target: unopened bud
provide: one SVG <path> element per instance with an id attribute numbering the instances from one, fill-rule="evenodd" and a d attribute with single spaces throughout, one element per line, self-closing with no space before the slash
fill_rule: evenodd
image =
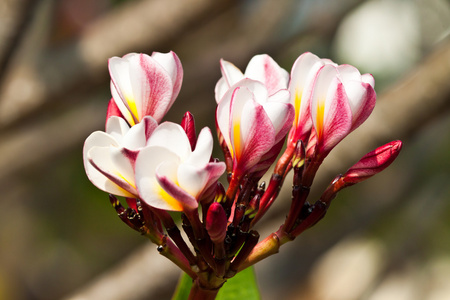
<path id="1" fill-rule="evenodd" d="M 303 140 L 299 140 L 296 145 L 295 151 L 292 160 L 292 166 L 295 168 L 300 168 L 304 165 L 305 159 L 305 147 L 302 141 Z"/>
<path id="2" fill-rule="evenodd" d="M 210 205 L 207 213 L 206 220 L 206 229 L 209 235 L 212 242 L 215 243 L 222 243 L 226 237 L 227 227 L 227 217 L 225 211 L 220 203 L 215 202 Z"/>
<path id="3" fill-rule="evenodd" d="M 220 203 L 224 202 L 225 198 L 225 190 L 223 186 L 220 182 L 217 182 L 215 193 L 215 197 L 214 202 L 216 202 Z"/>
<path id="4" fill-rule="evenodd" d="M 380 172 L 390 165 L 394 161 L 398 155 L 402 147 L 402 142 L 398 140 L 386 144 L 368 153 L 364 156 L 343 175 L 344 182 L 348 185 L 354 184 L 362 181 Z"/>
<path id="5" fill-rule="evenodd" d="M 189 112 L 186 112 L 183 117 L 180 125 L 184 130 L 185 131 L 190 143 L 192 151 L 193 150 L 195 149 L 196 141 L 195 122 L 193 115 Z"/>

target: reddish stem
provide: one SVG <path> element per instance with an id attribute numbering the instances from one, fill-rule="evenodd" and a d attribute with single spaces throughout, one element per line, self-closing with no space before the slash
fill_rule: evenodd
<path id="1" fill-rule="evenodd" d="M 193 284 L 191 288 L 188 300 L 213 300 L 215 299 L 220 288 L 220 287 L 212 289 L 208 289 L 201 287 L 198 281 L 199 280 L 194 280 Z"/>

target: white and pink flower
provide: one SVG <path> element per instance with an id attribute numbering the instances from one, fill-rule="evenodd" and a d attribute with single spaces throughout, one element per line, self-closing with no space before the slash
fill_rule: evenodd
<path id="1" fill-rule="evenodd" d="M 265 155 L 274 156 L 270 152 L 285 136 L 291 127 L 294 116 L 294 110 L 292 106 L 289 102 L 289 92 L 285 89 L 280 90 L 271 95 L 265 85 L 261 82 L 249 79 L 243 79 L 228 89 L 220 101 L 216 111 L 216 121 L 219 129 L 229 149 L 233 159 L 233 173 L 238 176 L 250 171 L 255 171 L 253 168 L 260 162 Z"/>
<path id="2" fill-rule="evenodd" d="M 116 116 L 113 116 L 108 119 L 106 127 L 106 132 L 98 131 L 94 132 L 86 139 L 83 150 L 83 158 L 85 170 L 89 179 L 95 186 L 104 191 L 115 195 L 134 198 L 139 198 L 135 182 L 134 171 L 136 158 L 140 150 L 146 145 L 149 138 L 158 125 L 152 117 L 144 117 L 140 123 L 130 128 L 130 127 L 124 119 Z"/>
<path id="3" fill-rule="evenodd" d="M 361 75 L 359 71 L 354 67 L 349 65 L 343 65 L 337 66 L 330 64 L 326 64 L 320 68 L 315 79 L 311 99 L 311 117 L 315 131 L 315 136 L 317 148 L 319 152 L 327 153 L 346 136 L 364 122 L 372 112 L 376 101 L 376 95 L 374 89 L 374 80 L 372 75 L 368 74 Z"/>
<path id="4" fill-rule="evenodd" d="M 119 115 L 126 119 L 128 123 L 132 126 L 138 123 L 146 116 L 151 116 L 159 123 L 173 104 L 180 90 L 183 77 L 183 71 L 181 63 L 178 57 L 174 52 L 164 53 L 154 52 L 151 56 L 144 54 L 130 53 L 121 58 L 117 57 L 113 57 L 109 59 L 109 70 L 111 78 L 111 86 L 112 100 L 109 105 L 107 118 L 113 115 Z"/>

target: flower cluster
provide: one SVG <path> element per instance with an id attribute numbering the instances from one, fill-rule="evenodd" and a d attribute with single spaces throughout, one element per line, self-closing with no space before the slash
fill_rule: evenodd
<path id="1" fill-rule="evenodd" d="M 375 105 L 374 78 L 369 74 L 361 74 L 354 66 L 338 65 L 327 59 L 321 59 L 311 53 L 304 53 L 295 61 L 290 74 L 267 55 L 258 55 L 252 58 L 244 73 L 225 59 L 220 61 L 222 75 L 215 87 L 217 135 L 225 158 L 224 162 L 212 158 L 213 138 L 209 128 L 203 128 L 197 136 L 193 116 L 187 111 L 180 124 L 161 121 L 179 94 L 184 71 L 175 53 L 129 54 L 121 58 L 114 57 L 109 60 L 112 98 L 108 106 L 105 131 L 96 131 L 87 138 L 83 151 L 85 170 L 91 182 L 100 189 L 111 194 L 110 199 L 120 218 L 129 226 L 147 236 L 158 245 L 158 250 L 194 279 L 197 288 L 192 290 L 192 299 L 203 290 L 216 291 L 231 277 L 241 270 L 276 252 L 281 245 L 293 239 L 322 218 L 336 194 L 344 188 L 366 179 L 387 167 L 397 156 L 401 148 L 401 141 L 391 142 L 367 154 L 344 174 L 337 176 L 316 202 L 306 201 L 317 170 L 327 155 L 338 143 L 367 119 Z M 278 192 L 291 170 L 293 174 L 292 202 L 285 221 L 281 228 L 259 243 L 259 234 L 252 228 L 264 215 L 278 196 Z M 188 245 L 168 211 L 181 211 L 182 227 L 192 246 Z M 274 163 L 274 171 L 268 184 L 259 181 Z M 228 182 L 227 189 L 217 180 L 226 170 Z M 116 196 L 125 197 L 129 208 L 124 208 Z"/>

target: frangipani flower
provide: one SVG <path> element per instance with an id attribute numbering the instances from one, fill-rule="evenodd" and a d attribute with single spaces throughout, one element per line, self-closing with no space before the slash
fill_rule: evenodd
<path id="1" fill-rule="evenodd" d="M 225 170 L 225 164 L 221 162 L 210 162 L 213 145 L 212 135 L 208 128 L 204 128 L 199 134 L 195 148 L 192 152 L 188 137 L 182 127 L 176 123 L 164 122 L 156 128 L 149 139 L 146 147 L 139 152 L 136 161 L 135 173 L 136 183 L 140 198 L 148 204 L 156 208 L 173 211 L 183 211 L 196 209 L 203 192 L 213 185 Z"/>
<path id="2" fill-rule="evenodd" d="M 294 147 L 299 139 L 302 139 L 305 144 L 306 142 L 312 127 L 312 122 L 310 114 L 310 101 L 315 79 L 320 68 L 326 64 L 330 64 L 336 66 L 330 59 L 321 59 L 315 55 L 309 52 L 305 52 L 296 59 L 291 71 L 291 80 L 289 86 L 289 90 L 291 94 L 291 102 L 295 109 L 295 116 L 292 128 L 289 135 L 289 141 Z"/>
<path id="3" fill-rule="evenodd" d="M 269 95 L 272 95 L 282 89 L 286 89 L 289 79 L 289 75 L 287 71 L 283 69 L 269 56 L 265 54 L 257 55 L 252 58 L 247 66 L 244 74 L 235 66 L 231 63 L 222 59 L 220 62 L 221 68 L 222 76 L 217 83 L 215 89 L 216 101 L 218 104 L 230 87 L 234 85 L 242 79 L 247 78 L 254 80 L 259 81 L 265 85 Z"/>
<path id="4" fill-rule="evenodd" d="M 259 163 L 262 157 L 266 154 L 277 144 L 284 138 L 292 124 L 294 116 L 294 111 L 292 106 L 289 102 L 289 92 L 286 90 L 281 90 L 270 96 L 264 84 L 260 82 L 249 79 L 243 79 L 230 88 L 219 103 L 216 112 L 216 121 L 222 135 L 231 153 L 233 160 L 233 173 L 238 176 L 243 174 Z"/>
<path id="5" fill-rule="evenodd" d="M 150 136 L 157 126 L 156 121 L 151 117 L 144 117 L 140 123 L 130 128 L 125 120 L 117 116 L 113 116 L 107 120 L 106 132 L 98 131 L 94 132 L 86 139 L 83 150 L 83 159 L 86 172 L 89 179 L 95 186 L 104 191 L 115 195 L 134 198 L 138 198 L 134 175 L 135 162 L 137 154 L 146 144 Z"/>
<path id="6" fill-rule="evenodd" d="M 170 108 L 175 100 L 180 90 L 183 76 L 183 70 L 180 60 L 174 52 L 164 53 L 153 52 L 152 56 L 144 54 L 138 54 L 134 53 L 128 54 L 121 58 L 117 57 L 113 57 L 109 59 L 109 70 L 111 78 L 111 91 L 113 99 L 108 110 L 108 117 L 112 115 L 118 115 L 118 110 L 131 126 L 138 123 L 146 116 L 151 116 L 159 123 Z"/>
<path id="7" fill-rule="evenodd" d="M 311 100 L 311 116 L 315 130 L 318 150 L 323 153 L 327 153 L 346 136 L 364 122 L 370 114 L 375 106 L 376 96 L 374 89 L 374 80 L 372 75 L 368 74 L 361 75 L 355 67 L 348 65 L 335 66 L 330 64 L 325 64 L 319 71 L 315 80 Z"/>

